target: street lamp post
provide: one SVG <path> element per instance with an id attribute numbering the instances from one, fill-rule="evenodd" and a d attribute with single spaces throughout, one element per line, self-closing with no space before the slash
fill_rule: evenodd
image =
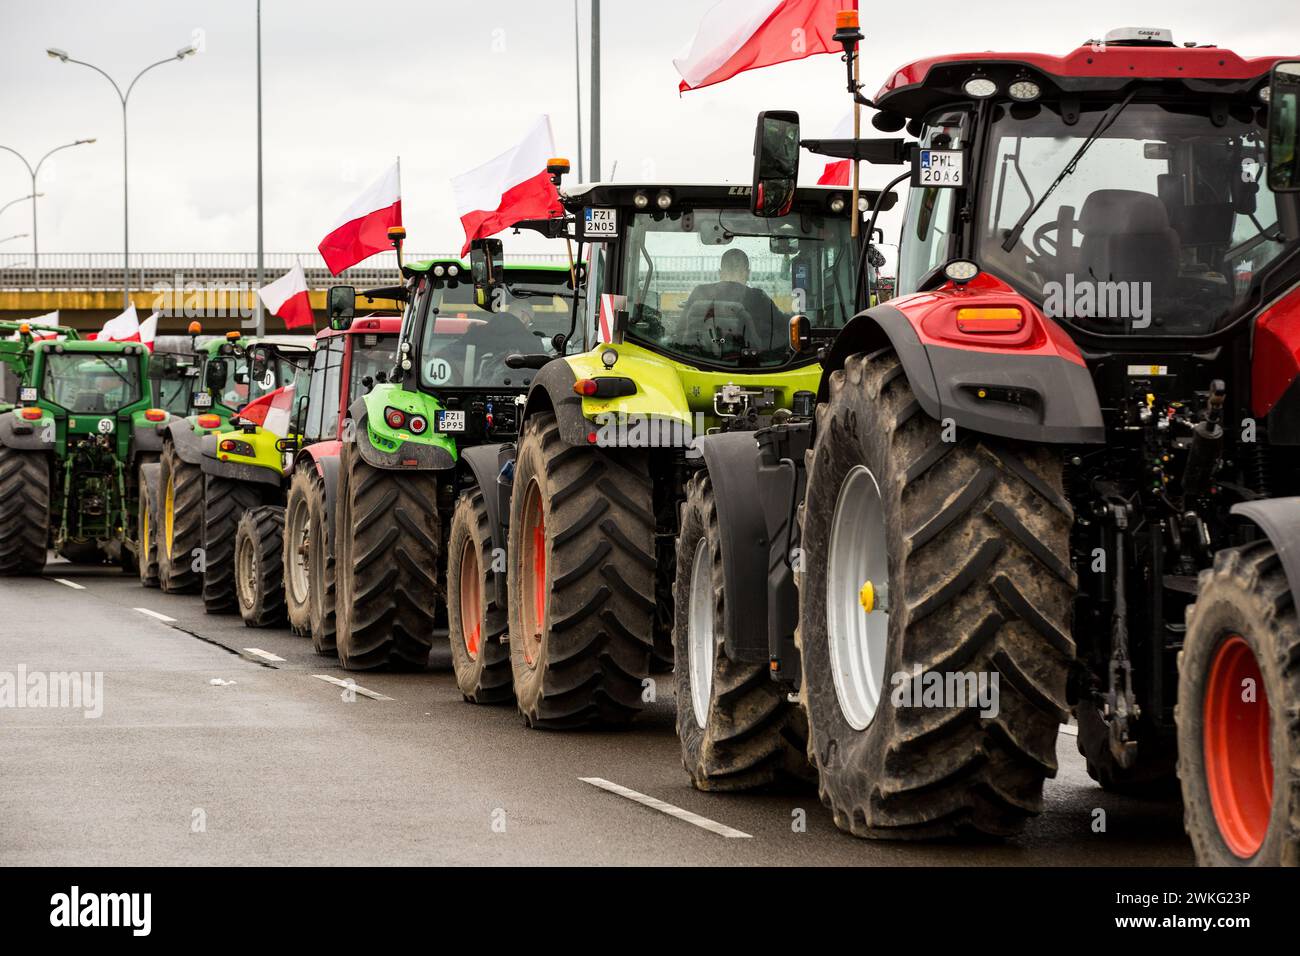
<path id="1" fill-rule="evenodd" d="M 110 82 L 121 101 L 123 125 L 124 228 L 124 270 L 123 309 L 130 308 L 129 229 L 128 127 L 127 120 L 127 106 L 129 98 L 136 84 L 144 74 L 157 67 L 173 61 L 179 61 L 197 52 L 197 48 L 192 45 L 178 50 L 174 55 L 146 66 L 132 79 L 125 92 L 109 74 L 97 66 L 71 57 L 67 52 L 56 48 L 47 48 L 47 55 L 64 63 L 74 63 L 94 70 Z"/>
<path id="2" fill-rule="evenodd" d="M 34 166 L 21 154 L 11 147 L 0 145 L 0 149 L 11 153 L 19 158 L 26 167 L 30 177 L 32 186 L 31 195 L 22 199 L 32 199 L 32 225 L 33 251 L 34 287 L 39 288 L 39 261 L 37 223 L 37 207 L 36 198 L 44 195 L 37 191 L 37 177 L 44 162 L 52 155 L 62 150 L 85 144 L 96 143 L 96 138 L 81 139 L 56 147 L 42 156 Z"/>
<path id="3" fill-rule="evenodd" d="M 44 193 L 32 193 L 9 202 L 0 207 L 0 214 L 12 206 L 25 201 L 39 197 L 43 197 Z"/>
<path id="4" fill-rule="evenodd" d="M 26 237 L 29 234 L 23 233 L 19 233 L 4 238 L 0 238 L 0 243 L 8 242 L 12 240 Z"/>

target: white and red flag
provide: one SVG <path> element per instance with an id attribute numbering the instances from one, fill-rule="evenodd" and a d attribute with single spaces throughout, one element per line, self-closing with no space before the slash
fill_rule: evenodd
<path id="1" fill-rule="evenodd" d="M 261 288 L 258 293 L 261 300 L 270 313 L 281 318 L 288 329 L 303 327 L 314 327 L 314 320 L 304 271 L 300 263 L 296 263 L 290 271 L 278 279 Z"/>
<path id="2" fill-rule="evenodd" d="M 857 0 L 719 0 L 706 13 L 688 50 L 673 61 L 682 78 L 678 91 L 683 92 L 719 83 L 745 71 L 803 58 L 820 53 L 838 53 L 843 48 L 833 41 L 836 14 L 842 10 L 857 9 Z"/>
<path id="3" fill-rule="evenodd" d="M 402 225 L 400 189 L 400 161 L 389 168 L 358 197 L 339 218 L 335 225 L 320 243 L 318 248 L 330 272 L 335 275 L 376 253 L 391 247 L 387 234 L 388 227 Z"/>
<path id="4" fill-rule="evenodd" d="M 238 413 L 240 419 L 263 428 L 267 431 L 279 437 L 287 437 L 290 430 L 291 415 L 295 390 L 295 385 L 291 383 L 274 390 L 245 405 Z"/>
<path id="5" fill-rule="evenodd" d="M 845 159 L 827 161 L 817 183 L 818 185 L 841 186 L 849 186 L 851 182 L 851 160 Z M 830 138 L 837 139 L 853 138 L 853 120 L 851 112 L 843 118 L 835 128 Z"/>
<path id="6" fill-rule="evenodd" d="M 131 304 L 122 313 L 107 321 L 98 333 L 94 333 L 87 337 L 89 340 L 105 342 L 141 342 L 141 328 L 135 305 Z"/>
<path id="7" fill-rule="evenodd" d="M 139 340 L 146 345 L 150 352 L 154 351 L 154 346 L 157 335 L 157 329 L 160 312 L 154 311 L 147 319 L 139 324 Z"/>
<path id="8" fill-rule="evenodd" d="M 519 144 L 480 166 L 451 180 L 458 213 L 467 237 L 461 255 L 467 252 L 472 240 L 493 235 L 525 219 L 540 219 L 563 214 L 557 190 L 546 170 L 549 160 L 556 154 L 548 115 L 541 115 Z"/>

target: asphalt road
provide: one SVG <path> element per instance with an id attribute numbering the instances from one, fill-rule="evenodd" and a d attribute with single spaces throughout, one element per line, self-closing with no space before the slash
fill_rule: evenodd
<path id="1" fill-rule="evenodd" d="M 670 674 L 658 679 L 659 701 L 629 730 L 561 734 L 527 730 L 513 708 L 469 706 L 457 693 L 446 650 L 439 648 L 428 674 L 347 673 L 286 630 L 246 629 L 238 618 L 206 616 L 197 597 L 165 595 L 116 570 L 56 563 L 40 579 L 0 579 L 0 673 L 103 672 L 102 717 L 69 708 L 0 708 L 0 863 L 48 865 L 326 864 L 951 865 L 1192 865 L 1178 804 L 1112 797 L 1091 783 L 1067 731 L 1058 740 L 1059 775 L 1046 786 L 1046 810 L 1016 840 L 933 845 L 872 843 L 838 833 L 813 791 L 724 796 L 694 792 L 679 765 Z M 599 778 L 705 818 L 693 824 L 582 780 Z M 390 700 L 354 696 L 315 675 L 347 680 Z M 1095 831 L 1098 810 L 1104 810 L 1105 832 Z M 284 660 L 269 662 L 249 647 Z M 729 838 L 722 827 L 749 835 Z"/>

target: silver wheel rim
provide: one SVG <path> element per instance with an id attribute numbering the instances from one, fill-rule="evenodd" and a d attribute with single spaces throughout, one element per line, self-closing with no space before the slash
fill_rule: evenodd
<path id="1" fill-rule="evenodd" d="M 309 554 L 309 527 L 307 503 L 303 498 L 297 498 L 291 515 L 287 534 L 290 558 L 287 569 L 289 581 L 296 602 L 301 605 L 306 603 L 310 586 L 308 562 Z"/>
<path id="2" fill-rule="evenodd" d="M 883 595 L 888 581 L 887 543 L 880 487 L 869 469 L 859 464 L 843 479 L 832 519 L 826 595 L 829 654 L 836 695 L 843 717 L 852 728 L 863 731 L 871 723 L 880 701 L 885 675 L 889 617 L 886 610 L 864 611 L 859 596 L 864 583 L 871 580 L 878 595 Z"/>
<path id="3" fill-rule="evenodd" d="M 710 707 L 715 648 L 714 644 L 712 570 L 707 538 L 701 537 L 696 546 L 692 567 L 687 627 L 688 660 L 691 700 L 695 719 L 700 729 L 705 727 Z"/>

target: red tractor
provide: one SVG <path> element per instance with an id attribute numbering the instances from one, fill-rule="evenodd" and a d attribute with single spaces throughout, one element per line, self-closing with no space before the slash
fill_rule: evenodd
<path id="1" fill-rule="evenodd" d="M 714 689 L 702 715 L 679 703 L 684 751 L 697 787 L 724 786 L 756 754 L 776 715 L 744 711 L 726 674 L 761 661 L 806 712 L 821 795 L 841 828 L 874 839 L 1012 833 L 1041 808 L 1043 779 L 1055 774 L 1058 730 L 1073 715 L 1090 774 L 1106 789 L 1183 792 L 1187 830 L 1202 864 L 1300 864 L 1300 436 L 1300 209 L 1295 136 L 1300 64 L 1273 57 L 1246 59 L 1214 46 L 1176 46 L 1165 30 L 1124 30 L 1060 56 L 1029 53 L 939 55 L 897 69 L 872 101 L 849 79 L 856 101 L 876 108 L 873 125 L 906 138 L 800 141 L 796 114 L 763 113 L 755 146 L 754 208 L 778 208 L 797 177 L 798 145 L 830 156 L 905 167 L 892 186 L 910 180 L 894 298 L 869 308 L 824 342 L 792 318 L 791 343 L 821 352 L 824 369 L 815 414 L 744 437 L 710 436 L 699 441 L 711 481 L 692 483 L 677 550 L 677 640 L 692 681 Z M 861 34 L 848 16 L 837 31 L 852 72 Z M 711 763 L 692 760 L 688 739 L 714 739 Z M 727 602 L 722 595 L 753 593 L 756 578 L 767 601 Z M 858 301 L 872 302 L 870 270 L 863 270 Z"/>

